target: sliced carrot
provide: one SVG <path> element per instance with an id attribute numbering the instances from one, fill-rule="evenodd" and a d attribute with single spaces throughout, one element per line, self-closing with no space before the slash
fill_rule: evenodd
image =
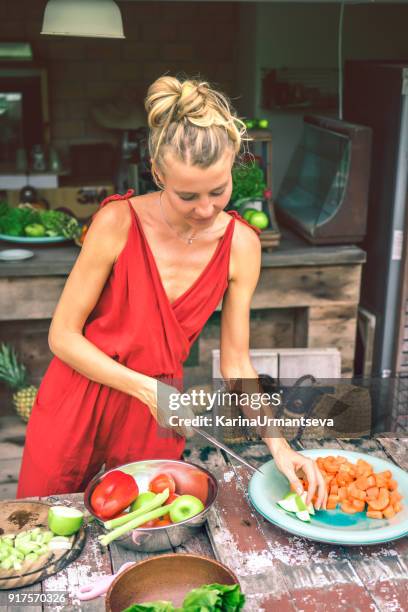
<path id="1" fill-rule="evenodd" d="M 380 488 L 380 490 L 378 498 L 374 499 L 369 498 L 371 499 L 368 501 L 369 508 L 375 510 L 382 510 L 386 508 L 389 504 L 390 500 L 390 497 L 387 489 L 385 488 Z"/>
<path id="2" fill-rule="evenodd" d="M 382 511 L 384 512 L 383 513 L 384 517 L 389 519 L 395 516 L 396 513 L 395 510 L 392 505 L 390 505 Z"/>
<path id="3" fill-rule="evenodd" d="M 348 500 L 344 500 L 341 505 L 341 510 L 346 513 L 351 514 L 358 512 L 358 510 L 354 507 L 352 503 L 351 504 Z"/>
<path id="4" fill-rule="evenodd" d="M 326 471 L 330 474 L 334 474 L 333 475 L 337 473 L 339 469 L 339 466 L 335 463 L 326 461 L 325 466 Z"/>
<path id="5" fill-rule="evenodd" d="M 396 490 L 395 490 L 390 493 L 390 499 L 391 503 L 393 503 L 400 502 L 403 498 L 401 494 Z"/>
<path id="6" fill-rule="evenodd" d="M 346 472 L 340 476 L 340 474 L 338 475 L 337 480 L 338 483 L 343 485 L 344 484 L 349 484 L 353 482 L 354 480 L 354 476 L 351 474 Z"/>
<path id="7" fill-rule="evenodd" d="M 347 459 L 345 457 L 341 456 L 336 456 L 336 459 L 337 463 L 341 464 L 347 462 Z"/>
<path id="8" fill-rule="evenodd" d="M 375 474 L 376 486 L 381 488 L 382 487 L 386 487 L 387 485 L 387 481 L 388 479 L 384 477 L 385 476 L 381 473 L 377 474 Z"/>
<path id="9" fill-rule="evenodd" d="M 397 513 L 401 511 L 402 509 L 402 504 L 399 503 L 401 502 L 395 502 L 394 501 L 393 506 L 395 513 Z"/>
<path id="10" fill-rule="evenodd" d="M 336 484 L 331 483 L 330 488 L 330 494 L 332 495 L 336 495 L 338 494 L 339 486 Z"/>
<path id="11" fill-rule="evenodd" d="M 398 486 L 398 485 L 397 481 L 393 479 L 389 479 L 387 485 L 388 485 L 388 489 L 392 491 L 397 490 Z"/>
<path id="12" fill-rule="evenodd" d="M 363 490 L 357 488 L 356 484 L 353 482 L 347 486 L 347 490 L 348 496 L 359 500 L 365 501 L 366 497 L 365 491 L 361 491 Z"/>
<path id="13" fill-rule="evenodd" d="M 374 475 L 371 475 L 367 477 L 368 485 L 369 487 L 373 487 L 377 484 L 376 483 Z"/>
<path id="14" fill-rule="evenodd" d="M 326 509 L 330 510 L 331 509 L 335 509 L 337 506 L 338 500 L 336 500 L 333 496 L 329 496 L 327 500 L 326 507 Z"/>
<path id="15" fill-rule="evenodd" d="M 360 512 L 364 511 L 365 507 L 365 502 L 357 499 L 353 499 L 352 504 L 357 510 L 359 512 Z"/>
<path id="16" fill-rule="evenodd" d="M 364 491 L 369 488 L 369 486 L 368 477 L 364 476 L 360 476 L 360 477 L 356 479 L 355 484 L 358 488 Z"/>
<path id="17" fill-rule="evenodd" d="M 392 478 L 392 473 L 388 470 L 381 472 L 375 474 L 375 477 L 377 486 L 381 487 L 382 486 L 387 486 L 388 481 Z"/>
<path id="18" fill-rule="evenodd" d="M 343 487 L 339 487 L 338 494 L 339 500 L 342 501 L 346 499 L 347 499 L 347 489 L 344 485 Z"/>
<path id="19" fill-rule="evenodd" d="M 366 512 L 368 518 L 378 519 L 382 519 L 383 518 L 383 514 L 381 511 L 369 510 Z"/>
<path id="20" fill-rule="evenodd" d="M 375 486 L 374 486 L 372 487 L 371 487 L 366 490 L 366 494 L 367 498 L 377 498 L 379 494 L 379 488 Z"/>

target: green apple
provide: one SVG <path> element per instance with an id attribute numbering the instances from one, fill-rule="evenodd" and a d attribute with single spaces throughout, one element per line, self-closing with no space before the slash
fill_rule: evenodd
<path id="1" fill-rule="evenodd" d="M 264 129 L 268 128 L 269 124 L 269 123 L 268 119 L 260 119 L 258 123 L 258 127 Z"/>
<path id="2" fill-rule="evenodd" d="M 246 120 L 245 123 L 247 129 L 253 129 L 255 126 L 255 121 L 253 120 Z"/>
<path id="3" fill-rule="evenodd" d="M 257 209 L 253 208 L 246 208 L 243 213 L 243 218 L 249 222 L 251 217 L 253 213 L 258 212 L 259 212 Z"/>
<path id="4" fill-rule="evenodd" d="M 177 523 L 189 519 L 203 511 L 205 507 L 201 500 L 194 496 L 185 494 L 187 495 L 180 495 L 171 505 L 169 515 L 172 522 Z"/>
<path id="5" fill-rule="evenodd" d="M 153 500 L 156 496 L 155 492 L 147 491 L 146 492 L 139 494 L 135 501 L 131 504 L 130 508 L 130 512 L 137 510 Z"/>
<path id="6" fill-rule="evenodd" d="M 79 531 L 82 525 L 84 517 L 82 512 L 74 508 L 61 506 L 54 506 L 49 509 L 48 516 L 48 525 L 50 530 L 55 534 L 59 536 L 69 536 Z"/>
<path id="7" fill-rule="evenodd" d="M 268 217 L 264 212 L 260 211 L 256 211 L 251 215 L 250 220 L 250 224 L 261 229 L 265 229 L 269 225 L 269 221 Z"/>

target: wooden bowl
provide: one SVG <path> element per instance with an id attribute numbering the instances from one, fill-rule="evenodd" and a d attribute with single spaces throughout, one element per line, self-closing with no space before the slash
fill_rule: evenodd
<path id="1" fill-rule="evenodd" d="M 199 587 L 205 584 L 217 583 L 222 584 L 239 584 L 237 577 L 230 569 L 216 560 L 193 554 L 165 554 L 160 556 L 152 557 L 136 564 L 121 572 L 112 583 L 107 593 L 105 602 L 106 612 L 120 612 L 135 603 L 143 603 L 161 600 L 171 601 L 175 606 L 181 606 L 185 596 L 191 589 Z"/>

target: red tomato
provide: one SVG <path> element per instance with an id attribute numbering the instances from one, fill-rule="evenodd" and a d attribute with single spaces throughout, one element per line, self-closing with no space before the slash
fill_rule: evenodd
<path id="1" fill-rule="evenodd" d="M 167 526 L 172 524 L 172 522 L 169 517 L 164 516 L 155 520 L 155 522 L 154 526 L 156 527 L 160 527 Z"/>
<path id="2" fill-rule="evenodd" d="M 119 470 L 113 470 L 102 477 L 101 481 L 97 484 L 92 493 L 90 501 L 92 508 L 96 515 L 104 520 L 110 519 L 116 516 L 131 504 L 137 497 L 139 493 L 138 487 L 134 478 L 128 474 Z"/>
<path id="3" fill-rule="evenodd" d="M 172 476 L 168 474 L 161 473 L 156 476 L 150 481 L 149 486 L 149 490 L 157 494 L 163 492 L 167 487 L 172 495 L 175 491 L 176 487 L 175 482 Z"/>
<path id="4" fill-rule="evenodd" d="M 175 493 L 171 493 L 168 498 L 164 504 L 164 505 L 168 505 L 172 503 L 175 499 L 179 497 L 179 495 Z"/>

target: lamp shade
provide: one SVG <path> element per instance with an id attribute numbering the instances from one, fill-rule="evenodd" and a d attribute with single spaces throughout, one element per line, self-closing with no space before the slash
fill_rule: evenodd
<path id="1" fill-rule="evenodd" d="M 124 38 L 123 27 L 120 10 L 114 0 L 48 0 L 44 13 L 43 24 L 41 34 L 50 35 L 91 37 L 114 38 Z"/>

